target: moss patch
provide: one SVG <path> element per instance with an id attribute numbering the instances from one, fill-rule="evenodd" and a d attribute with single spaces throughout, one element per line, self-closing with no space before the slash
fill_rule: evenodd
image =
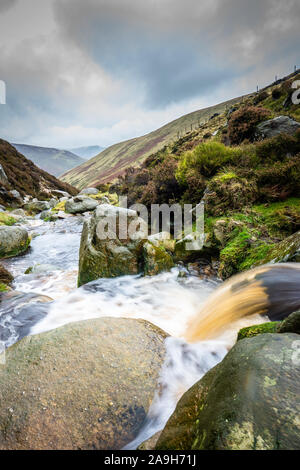
<path id="1" fill-rule="evenodd" d="M 248 327 L 241 329 L 238 333 L 237 341 L 247 338 L 250 338 L 256 336 L 260 334 L 271 333 L 276 333 L 280 322 L 268 322 L 258 325 L 256 325 Z"/>
<path id="2" fill-rule="evenodd" d="M 4 212 L 0 212 L 0 225 L 4 225 L 11 226 L 15 224 L 16 223 L 16 219 L 13 217 Z"/>

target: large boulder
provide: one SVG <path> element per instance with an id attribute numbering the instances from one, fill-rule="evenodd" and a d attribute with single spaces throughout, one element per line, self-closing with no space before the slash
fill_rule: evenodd
<path id="1" fill-rule="evenodd" d="M 48 201 L 42 201 L 34 200 L 25 205 L 25 209 L 30 212 L 36 214 L 50 209 L 50 205 Z"/>
<path id="2" fill-rule="evenodd" d="M 79 286 L 102 277 L 115 277 L 127 274 L 138 274 L 142 269 L 141 265 L 143 241 L 146 237 L 145 233 L 149 230 L 143 219 L 139 218 L 135 211 L 106 204 L 102 204 L 97 207 L 92 217 L 84 222 L 81 240 L 80 250 L 79 271 L 78 282 Z M 133 225 L 141 229 L 140 233 L 134 233 L 131 238 L 128 228 Z M 105 234 L 103 238 L 99 232 L 99 227 L 103 227 Z M 119 237 L 120 233 L 124 228 L 124 236 Z"/>
<path id="3" fill-rule="evenodd" d="M 197 450 L 204 449 L 209 450 L 300 449 L 300 424 L 299 420 L 300 406 L 298 398 L 300 382 L 299 339 L 299 335 L 288 333 L 286 334 L 264 334 L 238 342 L 221 363 L 211 370 L 182 397 L 161 435 L 156 446 L 156 450 L 172 449 Z"/>
<path id="4" fill-rule="evenodd" d="M 98 195 L 99 191 L 98 192 L 97 188 L 91 187 L 93 188 L 86 188 L 80 191 L 79 195 Z"/>
<path id="5" fill-rule="evenodd" d="M 66 201 L 65 207 L 65 211 L 68 213 L 73 214 L 82 213 L 95 210 L 99 203 L 97 200 L 90 198 L 86 196 L 82 195 L 83 196 L 77 196 Z"/>
<path id="6" fill-rule="evenodd" d="M 0 449 L 120 449 L 136 437 L 146 416 L 157 386 L 159 372 L 165 356 L 164 340 L 167 334 L 147 321 L 116 318 L 100 318 L 71 324 L 49 332 L 25 338 L 6 350 L 6 364 L 0 367 Z"/>
<path id="7" fill-rule="evenodd" d="M 300 123 L 287 116 L 280 116 L 273 119 L 265 121 L 257 125 L 257 135 L 262 138 L 268 138 L 276 136 L 282 133 L 293 135 L 300 127 Z"/>
<path id="8" fill-rule="evenodd" d="M 26 251 L 30 243 L 30 239 L 29 238 L 28 233 L 25 229 L 20 227 L 0 226 L 0 258 L 6 258 L 16 256 Z"/>

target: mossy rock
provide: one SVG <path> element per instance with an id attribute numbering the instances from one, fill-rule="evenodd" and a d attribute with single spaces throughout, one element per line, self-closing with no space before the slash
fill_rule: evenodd
<path id="1" fill-rule="evenodd" d="M 279 323 L 277 330 L 278 333 L 293 333 L 300 334 L 300 310 L 289 315 L 286 319 Z"/>
<path id="2" fill-rule="evenodd" d="M 52 331 L 25 338 L 6 350 L 6 363 L 0 367 L 0 450 L 54 449 L 98 449 L 103 450 L 120 449 L 136 437 L 143 423 L 156 390 L 159 374 L 165 355 L 164 341 L 167 335 L 161 330 L 152 324 L 142 320 L 115 318 L 101 318 L 67 325 Z"/>
<path id="3" fill-rule="evenodd" d="M 30 239 L 26 230 L 20 227 L 16 227 L 0 226 L 0 258 L 6 258 L 13 257 L 26 252 L 30 244 Z"/>
<path id="4" fill-rule="evenodd" d="M 244 328 L 242 328 L 238 333 L 237 341 L 247 338 L 250 338 L 256 336 L 260 334 L 271 333 L 275 333 L 277 332 L 277 328 L 280 323 L 281 322 L 269 322 L 261 324 L 252 326 Z"/>
<path id="5" fill-rule="evenodd" d="M 5 212 L 0 212 L 0 225 L 3 225 L 10 226 L 14 225 L 17 221 L 14 217 Z"/>
<path id="6" fill-rule="evenodd" d="M 300 336 L 290 333 L 285 334 L 264 334 L 238 341 L 222 362 L 208 372 L 205 376 L 183 395 L 162 433 L 156 446 L 156 450 L 295 450 L 300 448 L 300 425 L 299 420 L 300 406 L 298 398 L 300 383 L 300 365 L 295 344 Z"/>
<path id="7" fill-rule="evenodd" d="M 170 253 L 162 246 L 156 246 L 152 243 L 148 241 L 143 246 L 144 270 L 145 275 L 155 275 L 163 271 L 168 271 L 174 266 L 174 262 L 172 257 Z"/>
<path id="8" fill-rule="evenodd" d="M 90 220 L 84 221 L 80 247 L 78 285 L 80 286 L 96 279 L 106 277 L 116 277 L 124 275 L 137 274 L 142 271 L 142 249 L 145 239 L 137 238 L 130 238 L 128 234 L 128 229 L 131 223 L 139 225 L 140 223 L 145 231 L 145 223 L 142 219 L 138 217 L 136 211 L 131 211 L 106 204 L 98 206 Z M 120 229 L 123 224 L 121 213 L 125 217 L 124 226 L 127 234 L 127 238 L 119 239 Z M 102 239 L 102 233 L 99 237 L 99 227 L 107 228 L 107 224 L 112 227 Z"/>
<path id="9" fill-rule="evenodd" d="M 269 263 L 287 262 L 292 260 L 294 256 L 298 254 L 300 250 L 300 230 L 294 234 L 273 246 L 263 258 L 254 262 L 252 266 L 257 266 Z"/>

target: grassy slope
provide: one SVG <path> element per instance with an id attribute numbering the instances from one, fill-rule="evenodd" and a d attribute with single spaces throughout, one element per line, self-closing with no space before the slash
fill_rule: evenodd
<path id="1" fill-rule="evenodd" d="M 102 182 L 111 182 L 118 176 L 123 173 L 128 166 L 137 166 L 148 156 L 164 147 L 166 145 L 182 136 L 192 128 L 198 128 L 212 116 L 216 113 L 221 114 L 227 109 L 237 102 L 242 98 L 235 98 L 226 102 L 188 114 L 144 136 L 116 144 L 106 149 L 94 158 L 64 174 L 60 179 L 81 189 L 87 186 L 95 186 Z"/>
<path id="2" fill-rule="evenodd" d="M 73 153 L 69 151 L 56 149 L 57 148 L 50 148 L 27 145 L 19 144 L 12 144 L 16 149 L 27 158 L 31 160 L 40 168 L 57 177 L 60 175 L 73 168 L 84 163 L 84 159 L 81 158 Z"/>

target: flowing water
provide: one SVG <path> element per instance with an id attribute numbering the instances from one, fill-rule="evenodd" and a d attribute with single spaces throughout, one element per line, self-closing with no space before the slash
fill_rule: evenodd
<path id="1" fill-rule="evenodd" d="M 100 279 L 76 289 L 79 246 L 83 217 L 72 217 L 54 223 L 44 222 L 38 219 L 30 221 L 25 227 L 34 235 L 29 252 L 22 256 L 4 261 L 5 266 L 15 275 L 14 290 L 11 294 L 4 294 L 0 309 L 0 340 L 9 346 L 25 335 L 40 333 L 76 321 L 107 316 L 112 317 L 141 318 L 155 324 L 167 332 L 170 336 L 166 341 L 166 358 L 160 374 L 159 384 L 147 418 L 139 435 L 127 448 L 134 449 L 144 440 L 163 428 L 183 393 L 205 374 L 211 368 L 221 361 L 235 341 L 237 332 L 241 327 L 263 321 L 260 315 L 252 315 L 246 318 L 231 318 L 230 323 L 222 322 L 218 331 L 207 332 L 207 337 L 192 338 L 193 343 L 186 342 L 186 338 L 205 301 L 220 284 L 218 280 L 204 279 L 189 274 L 182 268 L 175 268 L 170 272 L 151 277 L 135 276 L 127 276 L 111 279 Z M 30 267 L 34 268 L 32 274 L 23 274 Z"/>

